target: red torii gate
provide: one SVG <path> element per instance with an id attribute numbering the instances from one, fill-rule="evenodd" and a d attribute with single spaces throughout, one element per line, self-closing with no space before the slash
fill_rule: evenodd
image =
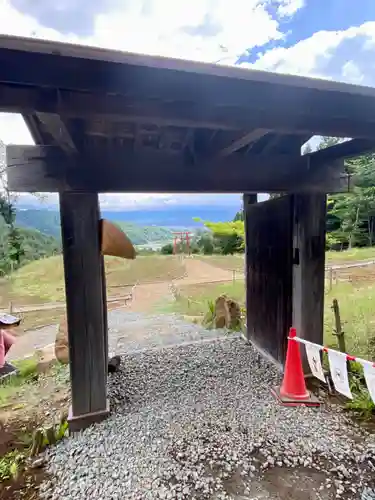
<path id="1" fill-rule="evenodd" d="M 178 242 L 184 243 L 183 242 L 185 239 L 188 255 L 190 255 L 190 237 L 192 233 L 189 231 L 180 231 L 178 232 L 173 232 L 174 237 L 173 246 L 173 254 L 177 254 L 177 246 Z"/>

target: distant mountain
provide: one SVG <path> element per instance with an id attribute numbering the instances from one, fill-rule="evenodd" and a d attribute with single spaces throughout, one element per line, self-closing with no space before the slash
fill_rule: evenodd
<path id="1" fill-rule="evenodd" d="M 21 228 L 29 230 L 35 230 L 41 234 L 55 239 L 61 242 L 60 218 L 58 212 L 45 210 L 30 209 L 30 210 L 25 209 L 16 211 L 16 225 Z M 123 229 L 134 245 L 146 245 L 151 242 L 156 242 L 161 243 L 171 241 L 172 237 L 171 229 L 167 227 L 151 226 L 145 226 L 124 221 L 120 219 L 121 215 L 120 212 L 107 213 L 103 212 L 103 217 L 116 223 Z"/>
<path id="2" fill-rule="evenodd" d="M 135 245 L 142 245 L 152 242 L 168 241 L 172 238 L 171 231 L 187 229 L 191 230 L 203 226 L 199 223 L 194 221 L 195 217 L 215 222 L 232 220 L 236 212 L 232 207 L 222 206 L 195 206 L 179 206 L 141 210 L 111 211 L 102 210 L 102 216 L 107 219 L 118 223 L 124 230 Z M 21 227 L 36 229 L 45 234 L 61 239 L 59 212 L 57 210 L 28 208 L 17 205 L 16 224 Z"/>
<path id="3" fill-rule="evenodd" d="M 130 239 L 134 245 L 145 245 L 154 242 L 154 243 L 158 242 L 159 243 L 170 242 L 172 238 L 172 234 L 170 229 L 164 227 L 150 226 L 141 226 L 137 224 L 115 220 L 111 219 L 116 223 L 117 223 Z M 105 217 L 108 219 L 110 217 Z"/>
<path id="4" fill-rule="evenodd" d="M 36 229 L 45 235 L 52 236 L 61 241 L 60 220 L 60 216 L 58 211 L 54 211 L 39 209 L 21 209 L 17 208 L 16 213 L 16 226 L 32 229 Z"/>
<path id="5" fill-rule="evenodd" d="M 114 220 L 149 226 L 154 226 L 174 228 L 188 228 L 201 227 L 201 224 L 192 220 L 197 217 L 207 220 L 215 222 L 232 220 L 237 210 L 230 206 L 194 206 L 172 206 L 164 208 L 156 208 L 148 210 L 110 211 L 102 211 L 103 216 L 110 220 Z"/>

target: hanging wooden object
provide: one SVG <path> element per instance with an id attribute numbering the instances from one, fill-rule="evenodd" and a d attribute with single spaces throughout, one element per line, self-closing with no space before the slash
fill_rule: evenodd
<path id="1" fill-rule="evenodd" d="M 103 255 L 119 257 L 127 259 L 135 259 L 136 253 L 133 245 L 124 232 L 114 224 L 107 220 L 101 218 L 100 223 L 101 251 Z"/>

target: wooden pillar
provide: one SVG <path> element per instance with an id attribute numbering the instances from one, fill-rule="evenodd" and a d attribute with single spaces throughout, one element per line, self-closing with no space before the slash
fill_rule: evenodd
<path id="1" fill-rule="evenodd" d="M 250 261 L 249 256 L 251 240 L 252 237 L 250 229 L 249 220 L 249 213 L 250 215 L 249 207 L 257 203 L 257 194 L 251 194 L 245 193 L 243 196 L 243 214 L 244 220 L 245 242 L 245 259 L 244 263 L 245 269 L 245 287 L 246 309 L 246 324 L 247 322 L 246 336 L 249 341 L 249 332 L 251 328 L 250 323 L 252 319 L 249 314 L 250 309 L 249 304 L 251 299 L 250 284 Z"/>
<path id="2" fill-rule="evenodd" d="M 326 194 L 295 194 L 294 199 L 293 246 L 294 257 L 293 261 L 293 324 L 297 330 L 297 335 L 305 339 L 323 345 L 324 309 L 325 263 Z M 304 363 L 307 370 L 306 359 Z"/>
<path id="3" fill-rule="evenodd" d="M 60 194 L 60 210 L 64 263 L 68 332 L 69 338 L 72 403 L 69 416 L 69 423 L 71 430 L 76 431 L 105 418 L 109 413 L 106 388 L 107 370 L 106 320 L 104 303 L 103 272 L 103 263 L 100 251 L 99 224 L 99 210 L 98 195 L 94 193 L 80 193 L 66 192 Z"/>
<path id="4" fill-rule="evenodd" d="M 101 270 L 102 292 L 103 309 L 104 323 L 104 338 L 105 360 L 105 366 L 108 367 L 108 351 L 109 347 L 108 330 L 108 324 L 107 301 L 106 281 L 105 270 L 105 265 L 104 258 L 105 257 L 101 256 Z"/>

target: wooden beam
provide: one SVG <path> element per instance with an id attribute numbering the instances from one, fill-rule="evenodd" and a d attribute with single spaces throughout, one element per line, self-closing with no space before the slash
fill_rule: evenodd
<path id="1" fill-rule="evenodd" d="M 164 94 L 151 99 L 149 95 L 141 96 L 136 92 L 127 92 L 127 86 L 117 92 L 121 95 L 106 93 L 93 87 L 91 94 L 88 90 L 76 91 L 15 85 L 0 82 L 0 112 L 14 112 L 24 114 L 39 112 L 54 113 L 64 117 L 91 118 L 100 115 L 111 121 L 117 120 L 196 128 L 231 130 L 249 130 L 259 128 L 274 130 L 285 133 L 297 133 L 343 137 L 359 137 L 371 139 L 375 136 L 375 122 L 368 115 L 363 104 L 358 104 L 358 109 L 364 110 L 362 114 L 358 111 L 354 117 L 336 116 L 340 107 L 347 107 L 345 101 L 337 103 L 336 107 L 332 107 L 333 98 L 321 109 L 321 103 L 315 107 L 311 95 L 307 96 L 304 88 L 304 100 L 293 93 L 288 98 L 284 95 L 276 99 L 272 94 L 264 96 L 260 100 L 248 99 L 249 89 L 241 102 L 238 96 L 233 103 L 232 98 L 227 102 L 211 97 L 216 94 L 212 89 L 195 95 L 189 97 L 179 92 L 179 99 Z M 222 91 L 219 95 L 224 99 Z M 308 100 L 309 106 L 305 107 Z"/>
<path id="2" fill-rule="evenodd" d="M 229 145 L 220 150 L 217 154 L 218 157 L 223 157 L 227 156 L 240 149 L 250 144 L 255 142 L 259 139 L 267 134 L 270 130 L 262 129 L 255 129 L 230 143 Z"/>
<path id="3" fill-rule="evenodd" d="M 375 151 L 375 140 L 357 139 L 351 139 L 353 140 L 348 140 L 327 148 L 303 155 L 306 157 L 311 159 L 311 167 L 317 164 L 327 161 L 334 160 L 338 158 L 346 158 L 346 159 L 358 156 Z"/>
<path id="4" fill-rule="evenodd" d="M 342 182 L 341 175 L 344 166 L 342 159 L 325 163 L 324 159 L 318 163 L 306 156 L 280 155 L 267 156 L 263 155 L 237 155 L 227 158 L 220 158 L 210 162 L 203 162 L 193 165 L 186 163 L 182 155 L 178 156 L 150 148 L 137 151 L 116 148 L 111 150 L 93 150 L 88 154 L 67 156 L 59 148 L 52 146 L 7 146 L 7 171 L 9 188 L 14 191 L 60 192 L 65 191 L 102 192 L 240 192 L 246 187 L 246 191 L 265 192 L 284 192 L 304 190 L 322 192 L 330 191 Z"/>
<path id="5" fill-rule="evenodd" d="M 78 430 L 95 421 L 99 421 L 108 415 L 109 411 L 106 393 L 106 376 L 107 372 L 105 340 L 105 318 L 103 298 L 102 259 L 100 251 L 98 194 L 60 193 L 60 209 L 64 265 L 70 359 L 72 403 L 69 419 L 72 431 Z"/>
<path id="6" fill-rule="evenodd" d="M 174 102 L 166 103 L 153 99 L 138 100 L 124 96 L 75 92 L 65 90 L 41 89 L 4 85 L 0 84 L 0 112 L 19 113 L 26 115 L 38 112 L 61 115 L 67 118 L 83 118 L 88 120 L 100 117 L 115 122 L 151 123 L 160 126 L 170 126 L 209 129 L 234 130 L 241 127 L 232 119 L 228 121 L 221 116 L 216 117 L 213 109 L 208 107 L 199 109 L 191 103 L 191 107 Z"/>
<path id="7" fill-rule="evenodd" d="M 101 102 L 100 94 L 127 95 L 144 100 L 150 97 L 161 101 L 185 103 L 185 108 L 193 107 L 197 117 L 204 104 L 209 108 L 222 108 L 222 116 L 226 121 L 232 108 L 240 120 L 247 121 L 247 125 L 238 128 L 251 129 L 250 123 L 255 112 L 254 128 L 268 128 L 273 129 L 285 126 L 308 131 L 318 134 L 352 137 L 374 137 L 375 123 L 373 119 L 375 106 L 375 94 L 367 89 L 329 82 L 316 81 L 287 76 L 204 65 L 193 65 L 185 61 L 173 61 L 151 58 L 146 61 L 144 56 L 121 58 L 122 64 L 115 60 L 101 60 L 99 56 L 87 58 L 69 49 L 69 55 L 61 56 L 58 51 L 64 51 L 64 47 L 57 48 L 58 53 L 41 53 L 27 49 L 29 43 L 18 50 L 0 46 L 0 82 L 7 85 L 44 88 L 47 96 L 54 89 L 72 89 L 78 94 L 93 93 L 92 102 Z M 18 112 L 24 112 L 18 107 Z"/>
<path id="8" fill-rule="evenodd" d="M 59 116 L 55 114 L 43 113 L 39 112 L 35 114 L 40 121 L 44 128 L 46 132 L 50 134 L 56 144 L 56 145 L 60 146 L 62 150 L 69 154 L 76 153 L 77 150 L 72 138 L 69 133 L 65 125 Z"/>

